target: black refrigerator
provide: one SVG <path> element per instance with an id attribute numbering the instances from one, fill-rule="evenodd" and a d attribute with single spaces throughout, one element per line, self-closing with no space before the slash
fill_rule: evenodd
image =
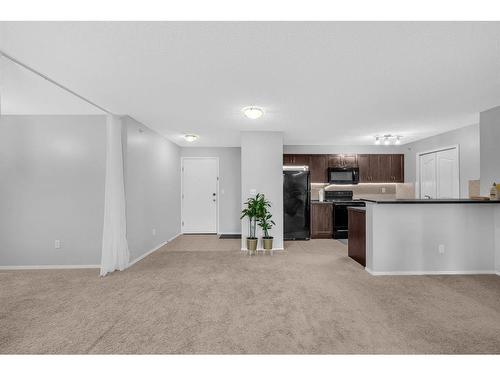
<path id="1" fill-rule="evenodd" d="M 307 167 L 284 167 L 283 172 L 283 194 L 284 216 L 284 240 L 310 240 L 310 199 L 309 176 L 309 171 Z"/>

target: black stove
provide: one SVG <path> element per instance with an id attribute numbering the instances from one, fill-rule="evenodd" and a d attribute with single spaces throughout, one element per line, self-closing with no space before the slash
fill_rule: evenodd
<path id="1" fill-rule="evenodd" d="M 340 239 L 348 238 L 348 213 L 347 208 L 353 206 L 365 206 L 365 202 L 353 199 L 353 192 L 349 190 L 340 190 L 336 191 L 325 191 L 325 201 L 332 202 L 333 204 L 333 238 Z"/>

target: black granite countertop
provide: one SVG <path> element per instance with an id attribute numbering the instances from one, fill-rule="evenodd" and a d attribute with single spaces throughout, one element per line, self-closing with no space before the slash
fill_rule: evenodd
<path id="1" fill-rule="evenodd" d="M 361 199 L 362 201 L 375 203 L 378 204 L 499 204 L 500 200 L 484 200 L 462 199 L 401 199 L 379 200 Z"/>
<path id="2" fill-rule="evenodd" d="M 358 206 L 350 206 L 346 209 L 350 210 L 361 211 L 366 211 L 366 207 Z"/>

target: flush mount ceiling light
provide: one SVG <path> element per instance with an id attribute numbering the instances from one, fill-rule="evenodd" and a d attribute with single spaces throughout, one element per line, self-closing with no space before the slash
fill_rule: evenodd
<path id="1" fill-rule="evenodd" d="M 186 134 L 185 136 L 184 134 L 184 139 L 188 142 L 193 142 L 197 140 L 198 138 L 198 136 L 194 134 Z"/>
<path id="2" fill-rule="evenodd" d="M 261 117 L 264 113 L 263 109 L 258 107 L 253 106 L 249 106 L 242 109 L 242 111 L 247 118 L 253 119 L 257 119 Z"/>
<path id="3" fill-rule="evenodd" d="M 395 135 L 387 134 L 383 136 L 375 136 L 375 145 L 380 145 L 383 137 L 383 144 L 386 145 L 390 145 L 392 141 L 394 145 L 400 145 L 402 136 L 398 135 Z"/>

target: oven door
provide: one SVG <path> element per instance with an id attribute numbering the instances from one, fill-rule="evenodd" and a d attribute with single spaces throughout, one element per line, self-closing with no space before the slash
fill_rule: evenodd
<path id="1" fill-rule="evenodd" d="M 333 208 L 333 238 L 339 239 L 348 238 L 348 213 L 347 209 L 348 205 L 340 203 L 341 204 L 334 203 Z"/>

